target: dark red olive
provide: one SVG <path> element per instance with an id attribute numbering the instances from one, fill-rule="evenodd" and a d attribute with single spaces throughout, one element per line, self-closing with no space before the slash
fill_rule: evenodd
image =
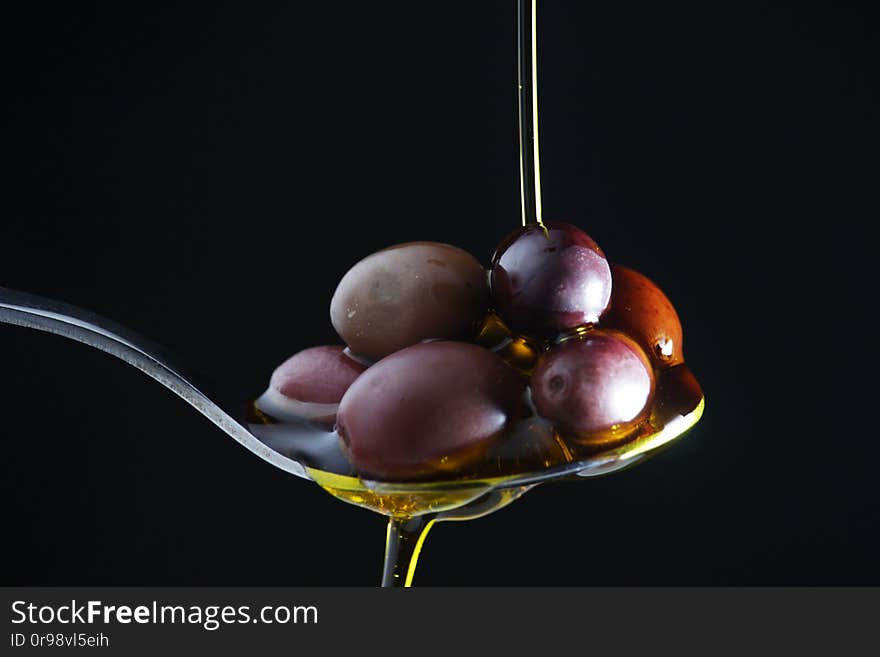
<path id="1" fill-rule="evenodd" d="M 651 280 L 637 271 L 620 265 L 612 265 L 613 287 L 610 307 L 601 320 L 602 326 L 621 330 L 638 342 L 648 355 L 655 367 L 670 367 L 684 362 L 682 348 L 682 327 L 675 308 L 660 288 Z"/>
<path id="2" fill-rule="evenodd" d="M 426 339 L 451 339 L 468 338 L 487 309 L 488 291 L 485 268 L 471 255 L 458 247 L 434 242 L 412 242 L 391 247 L 375 253 L 360 261 L 347 272 L 338 285 L 331 301 L 330 313 L 333 326 L 354 353 L 374 361 Z"/>
<path id="3" fill-rule="evenodd" d="M 366 368 L 364 365 L 348 357 L 341 346 L 319 346 L 300 351 L 286 360 L 272 373 L 270 387 L 288 398 L 303 401 L 321 403 L 339 403 L 347 389 Z"/>
<path id="4" fill-rule="evenodd" d="M 641 419 L 648 409 L 654 390 L 653 369 L 639 345 L 620 332 L 597 330 L 589 331 L 582 339 L 574 339 L 553 348 L 542 358 L 531 380 L 532 397 L 537 412 L 567 433 L 584 442 L 604 442 L 611 432 L 616 435 Z"/>
<path id="5" fill-rule="evenodd" d="M 280 420 L 303 418 L 332 422 L 338 404 L 349 387 L 367 367 L 344 354 L 344 348 L 340 346 L 319 346 L 300 351 L 282 363 L 272 374 L 269 388 L 257 401 L 257 406 L 264 412 Z"/>
<path id="6" fill-rule="evenodd" d="M 608 262 L 598 245 L 586 234 L 577 227 L 562 222 L 547 222 L 544 227 L 533 225 L 521 229 L 508 236 L 498 247 L 492 261 L 490 286 L 496 308 L 514 331 L 537 335 L 550 335 L 582 325 L 595 323 L 608 304 L 611 294 L 612 279 Z"/>
<path id="7" fill-rule="evenodd" d="M 399 351 L 371 366 L 351 387 L 341 401 L 337 418 L 337 430 L 357 472 L 368 478 L 380 480 L 402 480 L 461 473 L 476 461 L 495 437 L 502 433 L 511 417 L 520 412 L 525 381 L 492 352 L 472 344 L 446 341 L 419 344 Z"/>

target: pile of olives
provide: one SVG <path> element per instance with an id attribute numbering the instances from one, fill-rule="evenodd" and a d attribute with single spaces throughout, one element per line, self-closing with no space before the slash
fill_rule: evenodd
<path id="1" fill-rule="evenodd" d="M 355 472 L 364 478 L 398 481 L 450 474 L 450 463 L 460 470 L 480 459 L 490 444 L 504 438 L 511 424 L 532 416 L 548 423 L 570 444 L 603 446 L 625 442 L 650 410 L 659 371 L 682 363 L 682 331 L 676 311 L 659 287 L 635 270 L 609 264 L 601 249 L 585 232 L 567 223 L 550 222 L 517 230 L 500 243 L 487 271 L 474 256 L 454 246 L 432 242 L 413 242 L 390 247 L 358 261 L 341 279 L 330 303 L 331 323 L 346 346 L 319 346 L 296 353 L 273 372 L 268 391 L 294 415 L 334 427 Z"/>

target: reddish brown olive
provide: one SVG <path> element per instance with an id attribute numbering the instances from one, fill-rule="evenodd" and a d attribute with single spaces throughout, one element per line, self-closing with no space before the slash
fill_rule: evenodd
<path id="1" fill-rule="evenodd" d="M 678 365 L 684 361 L 682 349 L 682 327 L 675 308 L 660 288 L 646 276 L 632 269 L 618 265 L 612 265 L 613 288 L 609 310 L 601 319 L 601 326 L 620 330 L 632 337 L 645 350 L 655 368 L 663 368 Z"/>
<path id="2" fill-rule="evenodd" d="M 451 245 L 433 242 L 412 242 L 391 247 L 370 255 L 353 266 L 340 281 L 331 301 L 330 313 L 333 326 L 354 353 L 372 360 L 378 360 L 394 352 L 427 339 L 453 339 L 470 337 L 477 322 L 487 312 L 488 288 L 485 270 L 475 258 L 465 251 Z"/>

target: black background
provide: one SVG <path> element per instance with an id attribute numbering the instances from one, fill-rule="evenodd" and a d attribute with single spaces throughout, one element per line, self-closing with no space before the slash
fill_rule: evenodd
<path id="1" fill-rule="evenodd" d="M 420 585 L 507 584 L 880 584 L 876 359 L 871 224 L 876 221 L 877 88 L 870 23 L 860 10 L 833 5 L 699 4 L 543 2 L 539 20 L 541 127 L 545 217 L 569 219 L 593 235 L 611 260 L 636 267 L 662 284 L 682 315 L 687 360 L 707 391 L 707 414 L 686 440 L 640 467 L 604 479 L 539 487 L 512 507 L 477 522 L 442 524 L 432 532 L 415 581 Z M 3 151 L 12 170 L 0 226 L 0 284 L 74 302 L 134 328 L 245 391 L 261 392 L 274 366 L 299 348 L 335 341 L 327 310 L 336 281 L 359 258 L 389 243 L 421 238 L 453 242 L 487 261 L 495 243 L 519 222 L 515 100 L 515 1 L 470 3 L 215 3 L 212 7 L 71 3 L 5 11 L 5 104 L 12 110 Z M 345 504 L 255 458 L 155 382 L 109 356 L 53 336 L 4 325 L 0 329 L 2 514 L 5 552 L 0 578 L 6 584 L 128 584 L 373 585 L 378 581 L 384 536 L 383 519 Z"/>

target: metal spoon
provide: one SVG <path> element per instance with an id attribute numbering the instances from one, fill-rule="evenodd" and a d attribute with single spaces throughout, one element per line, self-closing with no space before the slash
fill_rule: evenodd
<path id="1" fill-rule="evenodd" d="M 240 396 L 230 395 L 213 383 L 200 381 L 160 346 L 133 331 L 99 315 L 62 302 L 31 294 L 0 287 L 0 322 L 23 326 L 45 331 L 78 341 L 116 356 L 150 376 L 186 401 L 244 447 L 271 464 L 294 475 L 311 480 L 308 465 L 287 457 L 265 444 L 237 419 L 243 415 L 244 405 Z M 568 463 L 495 481 L 475 482 L 475 492 L 479 487 L 485 492 L 496 489 L 528 488 L 537 483 L 570 475 L 586 477 L 606 474 L 630 466 L 682 434 L 698 420 L 702 410 L 701 401 L 699 406 L 686 414 L 675 418 L 656 434 L 620 448 L 597 454 L 588 459 Z M 473 516 L 479 512 L 469 504 L 461 509 L 447 511 L 448 520 Z M 406 484 L 384 484 L 375 481 L 376 486 L 389 492 L 406 488 Z"/>
<path id="2" fill-rule="evenodd" d="M 236 419 L 243 411 L 240 401 L 228 399 L 230 395 L 220 392 L 216 385 L 195 382 L 195 378 L 162 348 L 135 332 L 101 316 L 68 304 L 39 296 L 0 287 L 0 323 L 8 323 L 50 332 L 85 344 L 115 356 L 145 373 L 182 398 L 243 446 L 272 465 L 297 476 L 310 479 L 302 464 L 274 451 L 262 443 Z M 210 390 L 210 398 L 205 391 Z"/>

